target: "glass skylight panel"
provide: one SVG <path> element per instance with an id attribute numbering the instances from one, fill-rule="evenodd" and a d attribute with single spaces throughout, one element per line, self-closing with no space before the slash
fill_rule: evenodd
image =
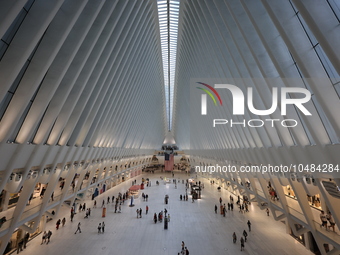
<path id="1" fill-rule="evenodd" d="M 157 0 L 158 7 L 158 11 L 160 32 L 162 55 L 163 68 L 164 76 L 165 96 L 166 100 L 166 110 L 168 125 L 168 129 L 171 130 L 172 126 L 173 97 L 174 93 L 174 89 L 175 67 L 176 63 L 177 41 L 178 27 L 179 5 L 179 1 L 173 0 Z"/>

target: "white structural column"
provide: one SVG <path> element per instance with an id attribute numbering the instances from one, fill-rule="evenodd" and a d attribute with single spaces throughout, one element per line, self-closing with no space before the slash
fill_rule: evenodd
<path id="1" fill-rule="evenodd" d="M 0 163 L 0 186 L 3 196 L 0 207 L 2 216 L 6 215 L 7 220 L 0 229 L 0 252 L 3 253 L 9 240 L 16 236 L 18 240 L 13 240 L 13 248 L 26 231 L 30 233 L 43 231 L 47 217 L 53 219 L 63 206 L 69 207 L 83 197 L 87 199 L 95 193 L 96 188 L 111 187 L 133 176 L 140 174 L 143 167 L 149 164 L 155 149 L 162 143 L 166 129 L 162 64 L 158 27 L 157 4 L 153 1 L 127 1 L 123 0 L 83 1 L 59 1 L 49 2 L 37 0 L 33 2 L 14 1 L 0 4 L 1 12 L 7 10 L 8 15 L 2 16 L 0 31 L 4 36 L 1 46 L 0 70 L 2 85 L 0 89 L 0 149 L 3 159 Z M 31 205 L 26 204 L 37 187 L 47 187 L 43 199 L 34 199 Z M 20 194 L 15 208 L 8 208 L 10 194 Z M 58 189 L 62 178 L 64 185 L 63 190 Z M 50 200 L 54 193 L 54 201 Z M 8 34 L 14 37 L 9 39 Z"/>
<path id="2" fill-rule="evenodd" d="M 285 221 L 287 233 L 305 239 L 306 247 L 322 254 L 338 254 L 340 240 L 336 234 L 319 227 L 321 209 L 332 213 L 334 220 L 338 222 L 339 200 L 337 188 L 339 184 L 339 161 L 336 156 L 339 152 L 339 98 L 334 88 L 338 75 L 334 72 L 338 67 L 339 57 L 334 53 L 330 58 L 331 51 L 338 42 L 337 10 L 333 11 L 336 5 L 333 1 L 321 1 L 310 4 L 300 0 L 286 1 L 246 0 L 215 1 L 188 1 L 182 0 L 180 9 L 173 125 L 175 138 L 179 146 L 189 154 L 192 166 L 213 167 L 217 164 L 221 166 L 237 166 L 237 172 L 212 174 L 218 181 L 237 194 L 246 195 L 262 209 L 269 208 L 275 219 L 279 221 Z M 213 87 L 217 84 L 230 84 L 238 86 L 247 100 L 249 88 L 253 90 L 254 109 L 264 110 L 271 108 L 273 88 L 277 88 L 279 96 L 283 88 L 300 88 L 309 90 L 312 98 L 304 105 L 312 115 L 306 115 L 297 107 L 289 105 L 287 109 L 287 115 L 282 116 L 283 106 L 279 104 L 274 114 L 260 116 L 249 111 L 246 100 L 244 115 L 233 115 L 233 97 L 229 91 L 215 88 L 224 103 L 220 106 L 214 90 L 205 87 L 217 101 L 216 106 L 211 98 L 207 95 L 207 115 L 201 115 L 201 96 L 205 91 L 196 89 L 202 85 L 198 82 L 206 83 Z M 272 128 L 268 123 L 261 127 L 252 127 L 246 124 L 253 118 L 259 122 L 268 119 L 278 119 Z M 298 121 L 298 127 L 286 127 L 278 123 L 291 119 Z M 269 181 L 275 190 L 280 201 L 272 200 L 268 191 Z M 311 197 L 320 197 L 321 206 L 316 209 L 310 202 Z M 276 167 L 289 167 L 284 171 L 260 171 L 269 166 Z M 295 99 L 302 98 L 300 93 L 289 93 L 286 98 Z M 248 167 L 259 171 L 251 172 L 242 171 Z M 219 119 L 221 124 L 213 126 L 213 120 Z M 322 171 L 314 167 L 328 166 Z M 295 197 L 288 194 L 287 189 L 291 190 Z M 231 120 L 239 123 L 231 126 Z M 244 186 L 250 181 L 249 188 Z M 320 2 L 319 12 L 317 7 Z"/>

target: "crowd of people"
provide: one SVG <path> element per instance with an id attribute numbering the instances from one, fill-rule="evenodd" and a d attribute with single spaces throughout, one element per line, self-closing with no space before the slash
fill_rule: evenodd
<path id="1" fill-rule="evenodd" d="M 121 208 L 125 201 L 130 198 L 128 190 L 123 193 L 119 192 L 116 196 L 108 196 L 104 199 L 102 199 L 101 208 L 106 208 L 111 204 L 114 208 L 114 213 L 121 213 Z M 193 189 L 198 187 L 200 191 L 204 188 L 203 183 L 199 182 L 194 183 L 187 180 L 182 180 L 183 186 L 180 186 L 186 194 L 179 194 L 179 201 L 187 201 L 191 191 L 193 201 L 199 198 L 192 195 L 195 190 Z M 84 215 L 84 219 L 87 219 L 91 217 L 91 207 L 88 207 L 85 202 L 76 205 L 74 203 L 70 210 L 70 221 L 73 222 L 75 214 Z M 230 194 L 230 201 L 224 204 L 221 196 L 219 199 L 221 213 L 225 218 L 227 211 L 234 211 L 234 197 Z M 157 213 L 156 211 L 153 215 L 153 221 L 155 224 L 158 222 L 162 223 L 166 218 L 166 222 L 170 222 L 170 216 L 166 207 Z M 248 201 L 244 197 L 242 203 L 239 195 L 237 198 L 236 204 L 239 208 L 239 213 L 244 213 L 249 212 Z M 51 242 L 52 231 L 43 231 L 41 244 L 47 244 Z M 244 231 L 238 235 L 242 237 L 239 239 L 241 246 L 241 250 L 243 250 L 245 246 L 245 242 L 247 241 L 248 234 L 246 230 L 242 230 Z M 136 213 L 137 219 L 142 218 L 143 212 L 147 215 L 150 207 L 145 203 L 145 211 L 143 211 L 142 207 L 136 209 Z M 97 226 L 98 234 L 103 234 L 105 231 L 105 221 L 99 222 Z M 64 227 L 66 223 L 66 218 L 64 217 L 56 221 L 56 230 L 60 229 L 60 226 Z M 81 230 L 82 223 L 77 215 L 77 222 L 78 220 L 74 234 L 82 233 L 82 228 Z M 189 254 L 189 251 L 183 240 L 180 254 L 185 255 Z M 24 240 L 18 244 L 18 252 L 25 248 L 27 241 Z M 143 202 L 147 202 L 149 197 L 144 191 L 141 196 Z M 93 209 L 97 208 L 97 202 L 98 198 L 93 198 Z M 175 188 L 177 188 L 177 184 L 182 182 L 179 180 L 173 179 L 172 183 L 175 184 Z M 233 242 L 237 243 L 237 238 L 235 231 L 233 234 Z M 151 182 L 148 178 L 145 187 L 151 187 Z M 249 219 L 247 223 L 249 233 L 251 230 L 251 224 Z M 217 205 L 215 205 L 215 213 L 217 213 L 218 209 Z M 132 181 L 132 185 L 136 185 L 136 180 Z M 163 204 L 167 205 L 166 200 Z M 213 180 L 210 184 L 214 184 Z M 81 214 L 85 211 L 85 215 Z M 78 210 L 77 214 L 76 209 Z"/>

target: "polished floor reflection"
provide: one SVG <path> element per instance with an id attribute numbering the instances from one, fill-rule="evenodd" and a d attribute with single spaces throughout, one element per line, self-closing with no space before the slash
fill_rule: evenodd
<path id="1" fill-rule="evenodd" d="M 271 216 L 267 216 L 265 211 L 261 211 L 255 204 L 251 204 L 249 213 L 241 214 L 237 208 L 232 212 L 227 212 L 226 217 L 214 213 L 214 206 L 219 204 L 220 196 L 227 204 L 230 194 L 227 190 L 218 191 L 216 185 L 210 185 L 210 181 L 205 179 L 198 179 L 204 183 L 205 187 L 201 194 L 203 198 L 192 203 L 190 195 L 188 202 L 180 201 L 180 194 L 185 194 L 185 186 L 182 181 L 190 176 L 176 173 L 175 178 L 181 180 L 177 187 L 172 182 L 165 184 L 160 180 L 160 176 L 173 179 L 170 174 L 156 173 L 137 177 L 137 184 L 141 182 L 141 177 L 150 178 L 152 186 L 144 188 L 143 192 L 149 196 L 149 201 L 143 201 L 141 196 L 134 200 L 135 207 L 129 207 L 130 201 L 126 201 L 122 208 L 122 213 L 114 213 L 114 207 L 112 203 L 108 204 L 106 215 L 103 219 L 101 206 L 103 199 L 113 195 L 117 196 L 118 192 L 125 192 L 131 185 L 132 179 L 113 188 L 96 198 L 97 202 L 97 208 L 93 208 L 93 201 L 89 200 L 85 201 L 92 209 L 91 215 L 88 219 L 84 218 L 85 212 L 78 212 L 71 223 L 69 213 L 70 209 L 65 207 L 54 220 L 46 224 L 46 229 L 53 232 L 50 243 L 41 245 L 41 234 L 29 242 L 22 254 L 48 255 L 87 254 L 117 254 L 132 255 L 136 254 L 143 255 L 178 254 L 181 249 L 181 242 L 184 241 L 191 254 L 212 254 L 216 255 L 253 254 L 281 254 L 300 254 L 307 255 L 312 253 L 286 233 L 285 225 L 280 222 L 276 222 Z M 166 231 L 163 224 L 153 222 L 153 214 L 159 212 L 165 208 L 169 211 L 171 220 Z M 240 251 L 240 244 L 239 240 L 244 229 L 248 232 L 248 238 L 244 251 Z M 65 226 L 56 231 L 55 224 L 58 218 L 63 217 L 67 220 Z M 106 226 L 104 234 L 98 234 L 97 225 L 104 221 Z M 143 212 L 142 218 L 136 218 L 136 208 L 142 208 Z M 236 232 L 238 239 L 237 244 L 232 243 L 232 232 Z M 246 223 L 249 219 L 252 223 L 252 230 L 249 234 Z M 78 222 L 81 222 L 81 233 L 73 234 L 76 230 Z M 165 195 L 169 195 L 169 203 L 165 206 L 164 201 Z M 145 214 L 146 204 L 149 208 L 149 214 Z M 156 180 L 160 181 L 159 187 L 156 184 Z"/>

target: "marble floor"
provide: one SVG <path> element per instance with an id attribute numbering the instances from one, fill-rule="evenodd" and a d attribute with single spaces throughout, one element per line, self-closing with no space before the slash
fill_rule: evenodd
<path id="1" fill-rule="evenodd" d="M 230 194 L 226 189 L 218 193 L 216 185 L 210 185 L 210 181 L 203 179 L 198 179 L 204 183 L 205 187 L 202 193 L 202 199 L 191 202 L 191 195 L 187 202 L 180 201 L 179 196 L 185 193 L 185 185 L 180 182 L 177 187 L 172 183 L 156 185 L 156 180 L 160 180 L 160 176 L 166 176 L 171 178 L 170 174 L 157 173 L 153 174 L 137 176 L 137 184 L 141 182 L 142 177 L 151 179 L 152 187 L 147 187 L 142 191 L 149 196 L 149 202 L 144 202 L 141 196 L 134 200 L 135 207 L 129 207 L 130 201 L 126 201 L 122 208 L 122 213 L 115 213 L 113 204 L 107 204 L 106 218 L 102 218 L 102 200 L 113 195 L 117 196 L 118 192 L 125 192 L 131 185 L 131 179 L 109 190 L 96 198 L 97 202 L 97 208 L 93 208 L 89 219 L 84 219 L 85 212 L 78 212 L 70 223 L 70 209 L 65 207 L 59 213 L 56 219 L 47 223 L 45 229 L 53 232 L 50 243 L 41 245 L 41 234 L 29 242 L 26 249 L 19 253 L 23 255 L 28 254 L 42 255 L 95 254 L 107 255 L 111 254 L 134 255 L 144 255 L 179 254 L 181 247 L 181 241 L 184 241 L 190 253 L 199 255 L 208 254 L 220 255 L 248 254 L 261 255 L 278 254 L 282 255 L 289 254 L 297 255 L 301 254 L 308 255 L 312 253 L 286 233 L 284 224 L 277 222 L 254 204 L 250 205 L 250 213 L 240 214 L 237 209 L 227 213 L 226 217 L 214 213 L 214 206 L 219 204 L 220 196 L 227 204 Z M 163 224 L 153 222 L 153 214 L 159 212 L 167 208 L 171 220 L 166 231 Z M 240 244 L 239 240 L 244 229 L 248 232 L 248 237 L 244 251 L 240 251 Z M 66 224 L 58 230 L 54 229 L 56 220 L 66 216 Z M 98 234 L 97 225 L 104 221 L 106 226 L 104 234 Z M 136 208 L 143 208 L 143 218 L 136 219 Z M 175 173 L 175 179 L 187 179 L 187 175 Z M 232 232 L 236 232 L 238 239 L 237 244 L 232 243 Z M 249 233 L 246 223 L 249 219 L 252 223 L 252 231 Z M 74 234 L 78 223 L 81 222 L 81 233 Z M 169 203 L 165 206 L 164 201 L 165 195 L 169 195 Z M 149 205 L 149 215 L 145 214 L 145 206 Z M 93 201 L 87 200 L 85 204 L 93 206 Z"/>

